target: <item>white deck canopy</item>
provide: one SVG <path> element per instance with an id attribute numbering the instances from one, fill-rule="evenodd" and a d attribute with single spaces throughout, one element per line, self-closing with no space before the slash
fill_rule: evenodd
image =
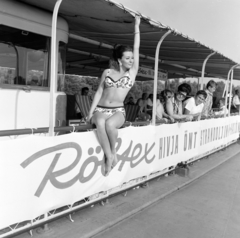
<path id="1" fill-rule="evenodd" d="M 73 74 L 100 76 L 101 70 L 108 67 L 108 58 L 111 57 L 111 49 L 116 43 L 128 45 L 133 45 L 133 28 L 135 12 L 120 4 L 107 0 L 63 0 L 59 11 L 59 15 L 67 20 L 70 30 L 70 39 L 68 44 L 67 61 L 68 66 L 66 73 Z M 154 68 L 154 57 L 157 44 L 159 40 L 168 30 L 173 31 L 164 40 L 161 46 L 159 57 L 159 69 L 167 72 L 169 78 L 200 77 L 204 61 L 211 53 L 216 52 L 208 60 L 205 67 L 205 77 L 214 77 L 226 79 L 229 71 L 233 65 L 239 64 L 211 48 L 204 45 L 197 41 L 146 16 L 142 16 L 141 29 L 141 39 L 140 54 L 141 52 L 140 66 Z M 21 1 L 52 12 L 55 4 L 57 0 L 19 0 Z M 240 79 L 240 69 L 235 69 L 234 74 L 234 79 Z M 140 76 L 137 80 L 142 80 Z"/>

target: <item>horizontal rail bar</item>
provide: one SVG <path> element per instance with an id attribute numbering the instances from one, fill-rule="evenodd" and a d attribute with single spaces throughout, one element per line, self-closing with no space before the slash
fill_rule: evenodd
<path id="1" fill-rule="evenodd" d="M 29 128 L 25 129 L 9 130 L 1 130 L 0 133 L 0 137 L 7 136 L 22 135 L 44 133 L 48 133 L 49 129 L 49 127 L 45 127 L 43 128 Z M 54 127 L 54 132 L 77 131 L 84 131 L 88 130 L 95 129 L 95 126 L 90 124 L 82 124 L 84 125 L 74 126 L 58 127 Z M 145 126 L 150 124 L 150 122 L 146 121 L 142 121 L 144 122 L 125 122 L 122 127 L 133 126 Z M 160 124 L 162 124 L 161 122 Z"/>
<path id="2" fill-rule="evenodd" d="M 0 137 L 9 136 L 20 135 L 35 134 L 48 133 L 49 129 L 49 127 L 46 127 L 42 128 L 28 128 L 24 129 L 8 130 L 0 130 Z M 95 126 L 90 124 L 81 124 L 83 125 L 76 126 L 56 127 L 54 127 L 54 132 L 58 132 L 73 131 L 77 132 L 82 131 L 90 130 L 95 129 Z M 130 126 L 146 126 L 151 124 L 151 121 L 139 121 L 135 122 L 125 122 L 122 127 L 122 128 Z M 220 118 L 223 116 L 217 115 L 219 116 L 204 117 L 203 120 L 216 118 Z M 163 120 L 158 121 L 157 120 L 156 125 L 167 124 L 165 123 L 163 118 Z M 239 115 L 238 113 L 232 113 L 231 116 L 234 116 Z M 182 123 L 184 121 L 178 121 Z"/>

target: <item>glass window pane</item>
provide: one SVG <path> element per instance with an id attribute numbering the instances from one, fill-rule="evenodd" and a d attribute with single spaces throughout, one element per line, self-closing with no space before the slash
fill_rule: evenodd
<path id="1" fill-rule="evenodd" d="M 49 51 L 49 46 L 50 38 L 48 37 L 14 28 L 2 25 L 0 25 L 0 40 L 1 44 L 0 51 L 0 67 L 8 67 L 8 74 L 5 73 L 4 79 L 1 79 L 0 83 L 7 84 L 23 85 L 27 85 L 39 87 L 49 87 L 48 77 Z"/>
<path id="2" fill-rule="evenodd" d="M 0 43 L 0 83 L 5 84 L 14 84 L 14 79 L 16 80 L 15 76 L 16 76 L 17 55 L 15 49 L 10 45 L 6 43 Z"/>

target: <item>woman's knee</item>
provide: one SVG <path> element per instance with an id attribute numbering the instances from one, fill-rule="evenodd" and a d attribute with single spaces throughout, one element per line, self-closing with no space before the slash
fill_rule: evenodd
<path id="1" fill-rule="evenodd" d="M 93 121 L 97 128 L 105 128 L 105 124 L 106 120 L 103 118 L 94 118 L 94 120 Z"/>
<path id="2" fill-rule="evenodd" d="M 107 120 L 105 124 L 106 131 L 111 131 L 115 129 L 116 129 L 116 127 L 115 123 L 111 120 Z"/>

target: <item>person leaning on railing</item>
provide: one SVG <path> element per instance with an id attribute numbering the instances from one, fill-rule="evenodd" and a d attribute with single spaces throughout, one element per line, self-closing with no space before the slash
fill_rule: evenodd
<path id="1" fill-rule="evenodd" d="M 189 115 L 189 114 L 193 115 L 195 121 L 196 120 L 200 120 L 202 110 L 204 106 L 204 103 L 207 97 L 207 93 L 203 90 L 199 90 L 194 97 L 189 98 L 189 99 L 184 102 L 184 113 L 185 115 Z"/>
<path id="2" fill-rule="evenodd" d="M 156 109 L 156 119 L 158 123 L 158 120 L 164 119 L 166 123 L 170 122 L 173 123 L 175 122 L 174 118 L 168 115 L 165 111 L 165 106 L 167 99 L 169 99 L 173 97 L 173 95 L 172 91 L 166 89 L 162 91 L 161 94 L 159 94 L 157 95 L 158 99 Z"/>
<path id="3" fill-rule="evenodd" d="M 189 89 L 190 85 L 183 83 L 184 84 L 179 85 L 178 90 L 174 95 L 172 98 L 168 98 L 166 102 L 166 113 L 171 117 L 178 121 L 182 121 L 182 120 L 186 121 L 190 121 L 194 118 L 193 117 L 192 115 L 183 115 L 183 109 L 182 102 L 190 92 Z"/>
<path id="4" fill-rule="evenodd" d="M 239 96 L 239 90 L 235 90 L 235 94 L 233 98 L 232 104 L 233 108 L 232 106 L 233 110 L 232 111 L 234 114 L 235 112 L 239 112 L 240 103 Z"/>
<path id="5" fill-rule="evenodd" d="M 130 46 L 117 45 L 113 51 L 113 58 L 109 69 L 104 70 L 97 92 L 96 92 L 87 118 L 87 122 L 95 124 L 97 129 L 97 136 L 100 144 L 104 152 L 105 158 L 105 177 L 109 174 L 111 170 L 118 162 L 115 148 L 118 135 L 118 129 L 124 124 L 126 115 L 124 107 L 124 101 L 135 81 L 136 76 L 138 72 L 139 64 L 140 31 L 140 17 L 136 15 L 135 20 L 134 45 L 133 50 Z"/>
<path id="6" fill-rule="evenodd" d="M 206 118 L 212 115 L 213 114 L 212 110 L 213 98 L 213 93 L 215 92 L 217 85 L 215 81 L 211 80 L 207 83 L 205 92 L 207 93 L 207 98 L 206 98 L 202 112 L 202 114 L 201 118 Z"/>

